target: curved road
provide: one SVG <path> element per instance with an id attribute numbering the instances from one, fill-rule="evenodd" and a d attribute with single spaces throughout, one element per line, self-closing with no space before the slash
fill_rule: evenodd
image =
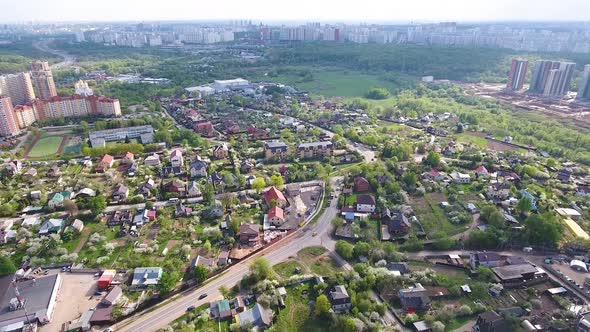
<path id="1" fill-rule="evenodd" d="M 309 246 L 319 246 L 326 245 L 333 248 L 333 240 L 330 235 L 331 222 L 337 213 L 336 200 L 332 200 L 329 206 L 315 223 L 310 223 L 284 240 L 231 267 L 219 276 L 211 280 L 200 288 L 186 291 L 164 302 L 153 309 L 116 324 L 113 328 L 117 331 L 155 331 L 167 325 L 184 314 L 189 306 L 199 306 L 222 297 L 218 289 L 222 286 L 231 287 L 236 284 L 248 273 L 249 265 L 255 258 L 264 257 L 273 265 L 288 259 L 290 256 L 294 256 L 302 249 Z M 209 294 L 206 298 L 199 300 L 199 296 L 204 293 Z M 335 178 L 332 182 L 333 188 L 340 178 Z"/>
<path id="2" fill-rule="evenodd" d="M 60 50 L 53 49 L 49 47 L 49 43 L 53 42 L 55 40 L 52 38 L 48 39 L 44 39 L 40 41 L 33 41 L 33 46 L 39 50 L 43 52 L 55 55 L 64 59 L 63 61 L 55 64 L 51 65 L 51 69 L 59 69 L 66 68 L 72 66 L 76 62 L 76 57 L 67 53 L 67 52 Z"/>

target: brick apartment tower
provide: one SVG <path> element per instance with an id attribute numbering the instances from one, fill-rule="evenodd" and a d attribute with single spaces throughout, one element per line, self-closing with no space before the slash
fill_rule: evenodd
<path id="1" fill-rule="evenodd" d="M 526 76 L 528 65 L 528 61 L 526 60 L 512 59 L 512 63 L 511 68 L 508 79 L 507 89 L 513 91 L 518 91 L 522 89 Z"/>
<path id="2" fill-rule="evenodd" d="M 18 123 L 15 118 L 11 98 L 9 97 L 0 97 L 0 136 L 7 137 L 13 136 L 19 133 L 19 127 Z"/>
<path id="3" fill-rule="evenodd" d="M 47 61 L 34 61 L 31 65 L 31 74 L 33 83 L 36 90 L 37 97 L 41 99 L 50 99 L 57 96 L 57 92 L 51 70 Z"/>

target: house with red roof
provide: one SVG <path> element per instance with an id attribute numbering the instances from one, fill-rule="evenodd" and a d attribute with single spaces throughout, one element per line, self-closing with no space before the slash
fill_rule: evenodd
<path id="1" fill-rule="evenodd" d="M 489 176 L 489 173 L 485 166 L 481 165 L 475 169 L 475 174 L 479 177 L 485 177 Z"/>
<path id="2" fill-rule="evenodd" d="M 209 120 L 205 122 L 201 122 L 193 124 L 193 130 L 198 133 L 202 136 L 206 137 L 210 137 L 214 136 L 214 129 L 212 124 Z"/>
<path id="3" fill-rule="evenodd" d="M 183 166 L 183 158 L 182 151 L 178 149 L 175 149 L 171 154 L 170 158 L 171 166 L 174 167 L 179 167 Z"/>
<path id="4" fill-rule="evenodd" d="M 285 207 L 287 203 L 287 201 L 283 193 L 275 187 L 273 186 L 264 193 L 264 197 L 266 205 L 269 206 L 273 206 L 273 200 L 276 206 Z"/>
<path id="5" fill-rule="evenodd" d="M 95 169 L 96 172 L 103 173 L 108 169 L 111 168 L 114 162 L 114 157 L 108 154 L 105 154 L 100 160 L 97 165 Z"/>
<path id="6" fill-rule="evenodd" d="M 121 163 L 124 164 L 133 164 L 134 160 L 134 155 L 133 153 L 128 151 L 128 153 L 127 151 L 121 160 Z"/>
<path id="7" fill-rule="evenodd" d="M 370 185 L 367 179 L 363 177 L 359 176 L 355 178 L 354 179 L 354 190 L 360 192 L 369 191 L 370 189 Z"/>
<path id="8" fill-rule="evenodd" d="M 446 177 L 446 173 L 442 172 L 439 171 L 435 169 L 431 169 L 430 171 L 422 173 L 422 177 L 424 180 L 441 181 L 445 179 Z"/>
<path id="9" fill-rule="evenodd" d="M 277 206 L 274 206 L 268 210 L 267 216 L 267 220 L 273 225 L 275 226 L 279 226 L 284 223 L 285 219 L 284 218 L 284 211 L 281 207 Z"/>

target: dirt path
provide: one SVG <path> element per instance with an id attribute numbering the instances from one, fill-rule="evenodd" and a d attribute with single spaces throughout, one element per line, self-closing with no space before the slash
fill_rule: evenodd
<path id="1" fill-rule="evenodd" d="M 76 247 L 73 252 L 74 253 L 78 254 L 84 246 L 88 239 L 90 234 L 90 229 L 86 227 L 87 228 L 84 228 L 81 235 L 81 239 L 77 246 Z"/>
<path id="2" fill-rule="evenodd" d="M 60 155 L 62 153 L 66 146 L 69 140 L 69 136 L 68 135 L 64 135 L 62 139 L 62 141 L 55 154 L 56 155 Z"/>
<path id="3" fill-rule="evenodd" d="M 39 134 L 35 136 L 29 145 L 26 149 L 24 155 L 23 153 L 23 158 L 28 158 L 29 154 L 35 145 L 40 139 L 41 138 Z"/>

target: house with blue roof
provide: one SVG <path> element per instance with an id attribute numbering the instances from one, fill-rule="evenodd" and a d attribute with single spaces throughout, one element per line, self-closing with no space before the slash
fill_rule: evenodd
<path id="1" fill-rule="evenodd" d="M 53 218 L 45 221 L 41 226 L 38 233 L 41 235 L 46 235 L 50 233 L 60 233 L 64 227 L 65 225 L 65 219 L 61 219 Z"/>
<path id="2" fill-rule="evenodd" d="M 537 204 L 536 206 L 537 201 L 535 197 L 531 194 L 529 193 L 525 190 L 521 190 L 521 192 L 520 192 L 522 196 L 527 198 L 531 200 L 531 211 L 536 211 L 537 209 Z"/>

